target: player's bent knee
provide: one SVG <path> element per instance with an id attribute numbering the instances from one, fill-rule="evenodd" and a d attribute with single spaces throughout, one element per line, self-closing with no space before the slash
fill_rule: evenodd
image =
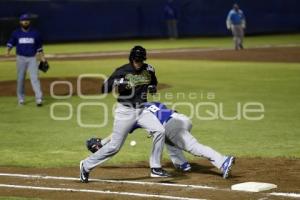
<path id="1" fill-rule="evenodd" d="M 162 126 L 156 130 L 156 134 L 163 136 L 165 135 L 165 128 Z"/>
<path id="2" fill-rule="evenodd" d="M 160 132 L 161 134 L 165 134 L 165 128 L 163 126 L 157 131 Z"/>

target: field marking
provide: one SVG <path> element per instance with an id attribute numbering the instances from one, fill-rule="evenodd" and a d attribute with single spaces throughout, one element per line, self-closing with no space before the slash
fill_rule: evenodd
<path id="1" fill-rule="evenodd" d="M 96 182 L 115 183 L 120 183 L 142 185 L 156 185 L 161 186 L 180 187 L 191 188 L 200 189 L 219 190 L 225 190 L 227 189 L 222 189 L 215 187 L 208 186 L 202 185 L 192 185 L 182 184 L 164 183 L 150 182 L 136 181 L 116 180 L 98 179 L 90 179 L 88 180 Z M 20 174 L 4 173 L 0 173 L 0 176 L 16 177 L 29 178 L 49 179 L 60 180 L 66 180 L 79 181 L 79 178 L 69 177 L 48 176 L 38 175 Z"/>
<path id="2" fill-rule="evenodd" d="M 300 194 L 294 193 L 283 193 L 277 192 L 273 192 L 268 195 L 279 196 L 289 197 L 296 198 L 300 198 Z"/>
<path id="3" fill-rule="evenodd" d="M 131 181 L 117 180 L 97 179 L 88 179 L 91 181 L 97 182 L 112 183 L 116 183 L 121 184 L 119 183 L 142 185 L 164 186 L 173 187 L 189 188 L 198 189 L 203 189 L 219 191 L 234 192 L 240 192 L 242 191 L 235 191 L 228 189 L 209 186 L 201 185 L 196 185 L 165 183 L 150 182 L 136 181 Z M 29 178 L 45 179 L 58 180 L 64 180 L 79 181 L 79 178 L 71 177 L 51 176 L 36 175 L 28 174 L 22 174 L 4 173 L 0 173 L 0 176 L 14 177 Z M 273 192 L 269 193 L 259 193 L 263 195 L 274 196 L 282 196 L 292 198 L 300 198 L 300 194 L 298 193 L 288 193 Z M 244 191 L 242 192 L 248 193 L 253 193 Z"/>
<path id="4" fill-rule="evenodd" d="M 204 200 L 206 199 L 192 198 L 184 197 L 180 197 L 164 195 L 147 194 L 143 193 L 124 192 L 120 192 L 107 190 L 100 190 L 80 189 L 70 188 L 42 187 L 33 186 L 23 185 L 16 185 L 4 184 L 0 184 L 0 187 L 5 188 L 25 189 L 36 190 L 56 191 L 63 192 L 80 192 L 89 193 L 108 194 L 112 195 L 131 196 L 141 197 L 156 198 L 164 199 L 183 200 Z"/>

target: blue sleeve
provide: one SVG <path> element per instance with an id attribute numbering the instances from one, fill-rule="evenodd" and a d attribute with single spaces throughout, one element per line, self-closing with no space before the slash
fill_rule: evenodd
<path id="1" fill-rule="evenodd" d="M 154 102 L 156 106 L 160 109 L 168 109 L 165 104 L 158 102 Z"/>
<path id="2" fill-rule="evenodd" d="M 14 48 L 12 47 L 16 46 L 17 42 L 17 38 L 15 30 L 11 35 L 11 36 L 8 41 L 7 43 L 7 47 L 10 48 Z"/>
<path id="3" fill-rule="evenodd" d="M 233 12 L 234 11 L 230 10 L 227 16 L 227 20 L 231 20 L 231 15 L 232 17 Z"/>
<path id="4" fill-rule="evenodd" d="M 43 51 L 42 44 L 42 40 L 40 35 L 37 31 L 36 34 L 36 46 L 37 52 L 42 52 Z"/>

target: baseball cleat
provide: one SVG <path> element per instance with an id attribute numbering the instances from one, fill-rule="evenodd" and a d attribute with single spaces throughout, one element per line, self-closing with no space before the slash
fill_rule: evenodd
<path id="1" fill-rule="evenodd" d="M 181 165 L 174 164 L 176 165 L 174 165 L 176 169 L 177 169 L 183 172 L 187 172 L 191 171 L 191 165 L 187 162 L 186 162 Z"/>
<path id="2" fill-rule="evenodd" d="M 25 103 L 24 99 L 19 99 L 18 101 L 18 105 L 24 105 Z"/>
<path id="3" fill-rule="evenodd" d="M 80 163 L 80 181 L 83 183 L 88 183 L 89 176 L 89 172 L 87 172 L 84 170 L 83 161 L 83 159 Z"/>
<path id="4" fill-rule="evenodd" d="M 222 176 L 225 180 L 226 179 L 230 176 L 231 169 L 235 161 L 235 157 L 231 156 L 228 156 L 222 165 L 221 170 L 223 174 Z"/>
<path id="5" fill-rule="evenodd" d="M 37 107 L 42 107 L 43 105 L 41 98 L 40 100 L 39 98 L 36 102 Z"/>
<path id="6" fill-rule="evenodd" d="M 170 176 L 164 169 L 160 168 L 151 168 L 151 172 L 150 176 L 153 177 L 170 177 Z"/>

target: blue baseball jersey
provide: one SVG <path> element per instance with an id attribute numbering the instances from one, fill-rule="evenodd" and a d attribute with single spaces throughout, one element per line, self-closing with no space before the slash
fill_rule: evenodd
<path id="1" fill-rule="evenodd" d="M 174 112 L 173 110 L 167 108 L 163 103 L 157 102 L 148 102 L 144 104 L 145 109 L 149 111 L 155 115 L 160 122 L 162 124 L 163 124 L 169 120 Z M 131 134 L 135 129 L 142 128 L 137 124 L 135 124 L 130 132 Z"/>
<path id="2" fill-rule="evenodd" d="M 7 43 L 7 47 L 10 48 L 16 47 L 16 54 L 22 56 L 31 57 L 35 56 L 37 52 L 41 52 L 43 51 L 42 46 L 42 41 L 39 33 L 35 30 L 31 28 L 27 31 L 26 32 L 19 28 L 13 32 L 10 38 Z"/>
<path id="3" fill-rule="evenodd" d="M 227 19 L 231 21 L 230 22 L 234 25 L 240 25 L 244 22 L 242 21 L 246 19 L 245 18 L 244 14 L 242 10 L 235 11 L 233 8 L 228 14 Z"/>

